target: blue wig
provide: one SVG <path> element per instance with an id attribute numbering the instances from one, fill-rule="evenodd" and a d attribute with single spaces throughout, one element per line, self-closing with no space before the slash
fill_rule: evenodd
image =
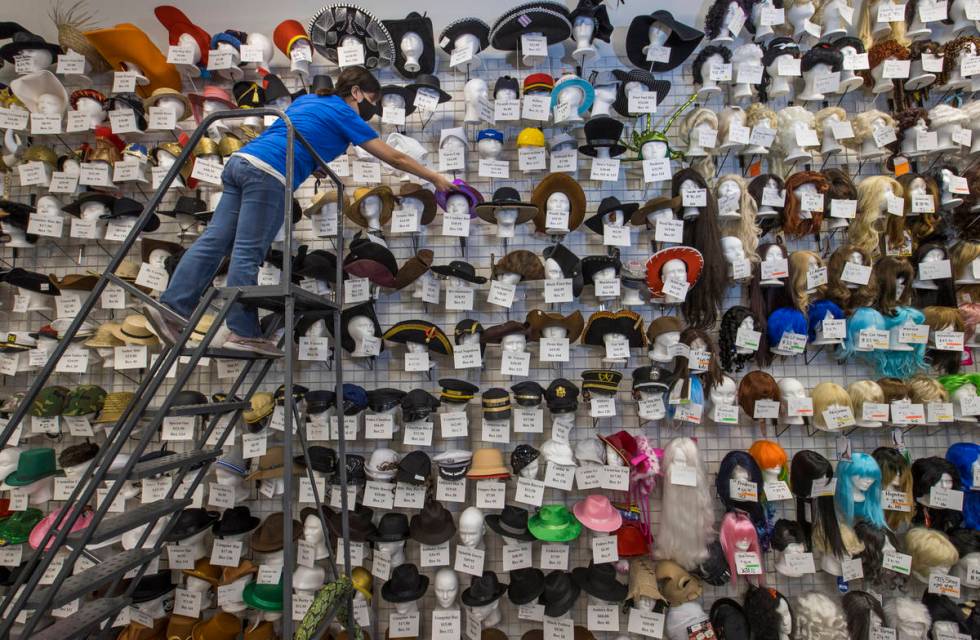
<path id="1" fill-rule="evenodd" d="M 769 316 L 767 322 L 767 339 L 771 349 L 775 349 L 779 344 L 783 334 L 788 332 L 803 335 L 807 335 L 808 331 L 807 322 L 802 312 L 792 307 L 782 307 L 772 312 Z"/>
<path id="2" fill-rule="evenodd" d="M 881 352 L 877 350 L 867 351 L 858 351 L 859 337 L 862 330 L 869 329 L 885 330 L 885 320 L 881 313 L 875 309 L 867 307 L 858 307 L 852 314 L 847 323 L 847 331 L 845 341 L 840 345 L 838 353 L 840 359 L 844 360 L 856 356 L 863 361 L 876 367 L 881 356 Z"/>
<path id="3" fill-rule="evenodd" d="M 910 350 L 888 350 L 881 353 L 876 364 L 876 375 L 883 377 L 908 378 L 925 368 L 924 358 L 927 345 L 921 344 L 912 344 Z M 890 332 L 908 324 L 925 324 L 925 317 L 923 312 L 916 308 L 905 306 L 897 307 L 893 316 L 884 316 L 885 328 Z"/>
<path id="4" fill-rule="evenodd" d="M 863 453 L 854 453 L 850 460 L 841 460 L 838 464 L 836 474 L 838 479 L 836 487 L 836 501 L 839 511 L 846 523 L 853 526 L 856 519 L 862 519 L 879 528 L 887 528 L 881 501 L 881 468 L 871 455 Z M 873 482 L 864 493 L 865 498 L 864 502 L 854 502 L 853 497 L 853 484 L 857 478 L 872 478 Z"/>
<path id="5" fill-rule="evenodd" d="M 814 342 L 817 338 L 817 332 L 822 322 L 826 319 L 828 315 L 833 319 L 844 319 L 844 314 L 838 305 L 831 301 L 821 299 L 813 302 L 808 308 L 809 341 Z"/>
<path id="6" fill-rule="evenodd" d="M 691 375 L 686 379 L 688 383 L 687 398 L 681 398 L 682 402 L 701 405 L 703 407 L 705 403 L 704 389 L 699 377 L 695 375 Z M 668 391 L 667 398 L 667 414 L 669 418 L 673 419 L 678 403 L 670 402 L 670 394 Z M 674 384 L 683 388 L 684 379 L 679 379 Z"/>
<path id="7" fill-rule="evenodd" d="M 973 466 L 978 463 L 980 456 L 980 444 L 969 442 L 959 442 L 950 446 L 946 453 L 946 459 L 957 468 L 964 491 L 963 515 L 965 527 L 976 530 L 980 530 L 980 493 L 973 485 Z"/>

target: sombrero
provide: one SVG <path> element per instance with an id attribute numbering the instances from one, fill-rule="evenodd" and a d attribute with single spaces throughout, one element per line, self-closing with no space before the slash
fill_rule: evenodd
<path id="1" fill-rule="evenodd" d="M 360 41 L 364 48 L 365 66 L 369 69 L 386 67 L 394 63 L 396 45 L 384 23 L 369 12 L 352 4 L 333 4 L 321 8 L 310 21 L 307 31 L 316 50 L 334 64 L 338 63 L 338 48 L 345 38 L 351 37 Z"/>
<path id="2" fill-rule="evenodd" d="M 527 33 L 539 33 L 547 39 L 548 45 L 556 44 L 569 38 L 572 32 L 572 26 L 569 12 L 565 5 L 554 2 L 539 1 L 519 5 L 508 10 L 496 20 L 490 31 L 489 39 L 491 46 L 502 51 L 516 51 L 519 45 L 521 35 Z"/>
<path id="3" fill-rule="evenodd" d="M 660 271 L 669 260 L 681 260 L 687 265 L 687 280 L 689 285 L 693 287 L 699 279 L 704 263 L 702 254 L 695 248 L 683 246 L 678 246 L 660 250 L 651 256 L 646 263 L 647 285 L 653 295 L 657 296 L 662 295 L 664 283 Z"/>

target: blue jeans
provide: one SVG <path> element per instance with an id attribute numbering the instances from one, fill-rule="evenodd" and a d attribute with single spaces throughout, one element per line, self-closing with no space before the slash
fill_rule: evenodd
<path id="1" fill-rule="evenodd" d="M 283 223 L 284 185 L 275 178 L 255 167 L 240 157 L 231 157 L 222 172 L 223 194 L 204 232 L 182 256 L 160 301 L 184 317 L 189 317 L 212 282 L 224 257 L 231 255 L 227 279 L 227 287 L 256 286 L 258 270 Z M 262 337 L 256 309 L 237 303 L 229 310 L 226 320 L 227 327 L 237 335 L 251 338 Z"/>

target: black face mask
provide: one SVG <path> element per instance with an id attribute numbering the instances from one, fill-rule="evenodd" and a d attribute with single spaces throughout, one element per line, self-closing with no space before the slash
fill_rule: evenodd
<path id="1" fill-rule="evenodd" d="M 357 103 L 358 111 L 361 118 L 365 121 L 370 121 L 375 115 L 379 115 L 380 111 L 380 105 L 372 104 L 366 97 Z"/>

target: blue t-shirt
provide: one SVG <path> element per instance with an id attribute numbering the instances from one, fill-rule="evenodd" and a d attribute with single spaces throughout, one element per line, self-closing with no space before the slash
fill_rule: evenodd
<path id="1" fill-rule="evenodd" d="M 321 96 L 310 94 L 297 98 L 285 111 L 295 128 L 327 163 L 346 151 L 349 145 L 359 145 L 377 137 L 377 133 L 340 96 Z M 240 153 L 257 159 L 284 177 L 286 172 L 286 126 L 280 118 L 275 123 L 241 149 Z M 316 167 L 315 160 L 297 140 L 295 144 L 293 186 L 294 190 L 311 175 Z"/>

